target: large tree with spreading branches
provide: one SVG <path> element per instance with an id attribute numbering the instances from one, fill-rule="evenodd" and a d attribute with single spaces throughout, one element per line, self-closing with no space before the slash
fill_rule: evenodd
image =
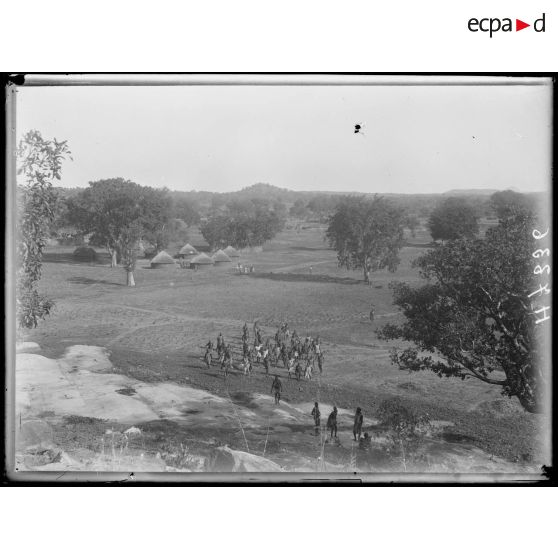
<path id="1" fill-rule="evenodd" d="M 138 185 L 131 181 L 119 178 L 91 181 L 90 186 L 68 201 L 72 223 L 83 234 L 91 234 L 91 243 L 105 246 L 111 256 L 111 266 L 115 267 L 119 256 L 127 274 L 127 286 L 135 286 L 133 274 L 136 258 L 138 241 L 143 237 L 154 243 L 160 248 L 165 244 L 165 229 L 168 225 L 170 213 L 170 201 L 166 191 Z"/>
<path id="2" fill-rule="evenodd" d="M 392 362 L 412 371 L 431 370 L 439 376 L 472 379 L 501 387 L 504 395 L 516 397 L 528 412 L 542 412 L 548 386 L 547 367 L 540 341 L 547 333 L 548 323 L 541 312 L 541 295 L 548 294 L 548 285 L 544 288 L 545 278 L 536 272 L 544 268 L 536 258 L 546 254 L 536 244 L 537 231 L 533 216 L 529 211 L 511 215 L 489 230 L 483 239 L 459 239 L 428 251 L 414 261 L 426 283 L 416 288 L 404 283 L 392 283 L 395 304 L 400 308 L 405 319 L 402 324 L 387 324 L 378 333 L 382 339 L 400 339 L 411 343 L 410 347 L 392 352 Z"/>
<path id="3" fill-rule="evenodd" d="M 404 239 L 405 216 L 403 211 L 384 198 L 376 195 L 373 199 L 352 196 L 343 198 L 329 219 L 326 237 L 331 247 L 337 251 L 339 265 L 351 269 L 363 269 L 365 282 L 370 283 L 370 273 L 385 268 L 392 272 L 396 270 L 399 263 L 399 258 L 398 254 L 403 245 Z"/>

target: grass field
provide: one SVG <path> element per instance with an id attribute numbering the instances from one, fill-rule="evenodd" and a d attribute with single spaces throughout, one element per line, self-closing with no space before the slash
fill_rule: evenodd
<path id="1" fill-rule="evenodd" d="M 220 423 L 192 404 L 176 421 L 160 404 L 154 416 L 142 422 L 142 442 L 127 441 L 119 467 L 129 471 L 135 454 L 179 470 L 195 470 L 191 455 L 212 455 L 213 471 L 224 454 L 213 451 L 224 444 L 234 450 L 268 458 L 286 470 L 313 470 L 321 453 L 330 468 L 355 465 L 351 413 L 360 405 L 365 414 L 365 429 L 376 435 L 372 450 L 359 456 L 361 470 L 399 470 L 400 465 L 391 461 L 385 451 L 385 433 L 375 419 L 381 401 L 395 396 L 413 410 L 426 413 L 440 427 L 425 440 L 430 455 L 440 459 L 428 463 L 427 470 L 471 471 L 518 470 L 545 462 L 540 452 L 541 426 L 537 417 L 524 412 L 516 401 L 502 398 L 497 387 L 478 382 L 439 378 L 428 372 L 410 374 L 390 364 L 389 349 L 396 344 L 379 341 L 374 329 L 402 318 L 393 304 L 388 284 L 394 280 L 416 283 L 422 280 L 410 263 L 426 248 L 430 238 L 422 230 L 401 250 L 401 264 L 395 275 L 384 271 L 373 274 L 371 286 L 364 285 L 361 272 L 338 268 L 335 254 L 323 243 L 324 228 L 316 224 L 297 232 L 287 229 L 260 251 L 242 254 L 241 262 L 255 267 L 254 274 L 236 275 L 232 264 L 195 271 L 174 266 L 150 270 L 148 260 L 139 260 L 135 274 L 136 288 L 126 288 L 124 270 L 110 268 L 105 253 L 96 265 L 72 262 L 70 247 L 50 247 L 45 255 L 41 289 L 57 302 L 53 314 L 25 339 L 39 344 L 41 355 L 49 359 L 64 359 L 69 347 L 82 345 L 106 348 L 112 365 L 110 389 L 114 391 L 120 376 L 127 381 L 119 406 L 142 391 L 164 385 L 169 394 L 184 388 L 203 391 L 232 404 Z M 282 421 L 266 407 L 271 381 L 260 369 L 249 379 L 234 371 L 225 382 L 217 367 L 207 370 L 202 362 L 203 346 L 220 332 L 238 348 L 243 324 L 257 320 L 270 337 L 284 320 L 301 335 L 322 336 L 326 363 L 322 377 L 308 382 L 287 381 L 284 368 L 271 369 L 283 377 L 285 407 L 291 414 Z M 25 411 L 28 420 L 41 420 L 51 428 L 53 443 L 78 461 L 82 451 L 105 454 L 107 430 L 122 432 L 128 421 L 99 415 L 81 416 L 56 410 L 34 412 L 32 402 Z M 347 411 L 340 422 L 340 444 L 326 446 L 312 437 L 312 422 L 308 414 L 314 400 L 321 402 L 323 423 L 333 404 Z M 377 309 L 373 325 L 368 317 L 371 302 Z M 476 469 L 466 464 L 475 455 Z M 159 466 L 150 461 L 146 468 Z M 31 469 L 36 462 L 25 461 Z"/>

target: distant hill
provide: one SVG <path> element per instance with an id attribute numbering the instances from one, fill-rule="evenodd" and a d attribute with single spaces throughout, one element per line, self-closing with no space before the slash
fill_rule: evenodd
<path id="1" fill-rule="evenodd" d="M 275 196 L 292 192 L 293 191 L 286 188 L 281 188 L 270 184 L 264 183 L 257 183 L 250 186 L 244 188 L 239 191 L 239 193 L 247 194 L 257 196 L 266 196 L 270 195 Z"/>
<path id="2" fill-rule="evenodd" d="M 454 189 L 443 193 L 442 196 L 490 196 L 499 190 L 495 189 L 483 188 L 473 188 L 469 189 Z"/>

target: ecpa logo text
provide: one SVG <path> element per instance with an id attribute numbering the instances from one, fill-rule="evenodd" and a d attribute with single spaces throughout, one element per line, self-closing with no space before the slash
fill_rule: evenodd
<path id="1" fill-rule="evenodd" d="M 482 19 L 472 18 L 468 21 L 468 29 L 472 32 L 488 32 L 491 39 L 495 32 L 510 32 L 514 31 L 512 20 L 512 18 L 480 18 Z M 545 32 L 545 13 L 543 13 L 541 17 L 535 20 L 532 26 L 535 32 Z M 532 25 L 519 19 L 515 19 L 515 31 L 520 31 L 528 27 Z"/>

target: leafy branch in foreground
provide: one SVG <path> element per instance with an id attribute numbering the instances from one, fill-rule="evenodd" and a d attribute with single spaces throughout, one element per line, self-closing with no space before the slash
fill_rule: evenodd
<path id="1" fill-rule="evenodd" d="M 528 211 L 510 216 L 489 230 L 484 239 L 460 239 L 426 252 L 414 262 L 428 283 L 419 287 L 412 287 L 404 283 L 392 283 L 394 302 L 401 310 L 406 320 L 401 324 L 389 324 L 377 331 L 381 339 L 399 339 L 412 343 L 411 347 L 392 353 L 392 362 L 411 371 L 430 370 L 442 377 L 472 378 L 490 384 L 501 386 L 503 395 L 516 397 L 528 412 L 542 412 L 544 396 L 548 383 L 539 343 L 544 330 L 535 324 L 534 301 L 530 296 L 536 289 L 532 255 L 535 249 L 532 233 L 534 226 L 533 215 Z"/>
<path id="2" fill-rule="evenodd" d="M 53 180 L 60 180 L 63 160 L 70 154 L 66 141 L 45 140 L 39 131 L 31 130 L 25 134 L 18 146 L 18 176 L 23 177 L 23 183 L 18 183 L 16 233 L 18 268 L 16 280 L 16 309 L 18 325 L 23 328 L 37 327 L 38 321 L 49 315 L 54 303 L 47 297 L 39 293 L 37 284 L 41 276 L 42 266 L 42 257 L 51 226 L 55 218 L 57 196 L 53 186 Z"/>

